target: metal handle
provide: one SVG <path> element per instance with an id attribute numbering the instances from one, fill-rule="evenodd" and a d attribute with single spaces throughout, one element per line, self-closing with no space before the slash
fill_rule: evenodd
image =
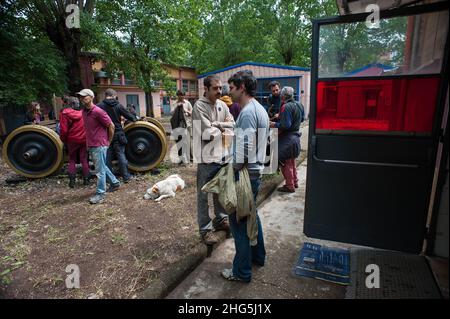
<path id="1" fill-rule="evenodd" d="M 335 160 L 329 159 L 322 159 L 318 158 L 314 153 L 313 155 L 313 159 L 320 162 L 327 163 L 349 164 L 356 165 L 377 166 L 396 167 L 415 168 L 419 168 L 419 165 L 415 164 L 402 164 L 392 163 L 372 162 L 352 161 Z"/>
<path id="2" fill-rule="evenodd" d="M 391 163 L 375 162 L 353 161 L 336 160 L 332 159 L 322 159 L 317 157 L 316 154 L 316 145 L 317 143 L 316 136 L 313 136 L 311 140 L 311 145 L 313 152 L 313 159 L 316 161 L 324 163 L 329 163 L 346 164 L 355 165 L 376 166 L 394 167 L 413 168 L 419 168 L 420 166 L 416 164 L 403 164 Z"/>

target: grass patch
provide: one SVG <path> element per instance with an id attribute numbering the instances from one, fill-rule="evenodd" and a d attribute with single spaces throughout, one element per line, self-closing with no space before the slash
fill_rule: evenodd
<path id="1" fill-rule="evenodd" d="M 66 239 L 68 237 L 61 234 L 63 230 L 58 229 L 51 226 L 49 226 L 47 230 L 47 232 L 44 236 L 47 242 L 51 244 L 53 243 L 57 243 Z"/>
<path id="2" fill-rule="evenodd" d="M 126 236 L 120 233 L 116 233 L 112 235 L 111 238 L 112 243 L 118 245 L 122 245 L 127 241 Z"/>
<path id="3" fill-rule="evenodd" d="M 106 208 L 97 212 L 90 217 L 90 225 L 89 229 L 84 234 L 89 234 L 104 229 L 108 225 L 114 225 L 123 222 L 124 216 L 120 214 L 120 210 L 111 208 Z"/>
<path id="4" fill-rule="evenodd" d="M 158 174 L 155 174 L 151 171 L 145 174 L 144 176 L 147 181 L 152 182 L 157 179 L 162 179 L 160 178 L 168 176 L 169 173 L 171 173 L 173 168 L 168 161 L 163 161 L 161 164 L 154 169 L 158 170 Z"/>
<path id="5" fill-rule="evenodd" d="M 0 259 L 0 282 L 6 285 L 10 284 L 11 280 L 11 273 L 12 271 L 21 267 L 26 264 L 26 258 L 29 254 L 31 250 L 26 241 L 26 237 L 28 233 L 29 226 L 27 222 L 24 221 L 18 225 L 13 227 L 13 230 L 7 233 L 5 237 L 1 239 L 0 243 L 1 243 L 5 251 L 5 255 Z"/>
<path id="6" fill-rule="evenodd" d="M 276 173 L 270 174 L 266 174 L 262 175 L 262 176 L 261 180 L 264 181 L 272 179 L 272 178 L 280 176 L 280 172 L 278 170 Z"/>
<path id="7" fill-rule="evenodd" d="M 65 282 L 61 275 L 53 276 L 55 277 L 50 277 L 46 275 L 43 276 L 38 278 L 36 278 L 32 279 L 33 284 L 33 288 L 35 288 L 42 285 L 48 284 L 52 286 L 55 286 L 60 285 Z"/>

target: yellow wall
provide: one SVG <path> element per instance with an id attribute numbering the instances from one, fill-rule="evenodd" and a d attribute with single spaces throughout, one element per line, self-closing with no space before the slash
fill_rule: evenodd
<path id="1" fill-rule="evenodd" d="M 183 67 L 178 68 L 171 66 L 167 65 L 163 65 L 164 69 L 168 72 L 169 76 L 173 79 L 176 79 L 178 83 L 181 76 L 181 79 L 190 80 L 197 80 L 197 75 L 194 69 L 186 68 L 181 68 Z"/>
<path id="2" fill-rule="evenodd" d="M 100 82 L 97 86 L 97 101 L 99 102 L 104 99 L 104 93 L 107 88 L 113 88 L 118 94 L 119 102 L 126 107 L 126 95 L 131 94 L 139 96 L 140 116 L 146 116 L 146 109 L 145 92 L 138 87 L 134 86 L 111 85 L 109 80 L 101 77 Z M 177 82 L 177 89 L 182 89 L 182 80 L 186 80 L 197 81 L 197 75 L 193 69 L 180 67 L 181 68 L 169 65 L 163 65 L 163 67 L 168 73 L 171 78 Z M 163 91 L 152 92 L 153 111 L 155 118 L 160 118 L 162 105 L 163 104 L 162 97 L 167 93 Z M 92 68 L 94 72 L 102 69 L 106 64 L 102 61 L 93 63 Z M 198 97 L 198 89 L 193 96 L 192 92 L 187 92 L 187 97 Z"/>
<path id="3" fill-rule="evenodd" d="M 105 67 L 105 63 L 102 61 L 96 61 L 92 66 L 93 71 L 99 71 L 103 68 Z"/>

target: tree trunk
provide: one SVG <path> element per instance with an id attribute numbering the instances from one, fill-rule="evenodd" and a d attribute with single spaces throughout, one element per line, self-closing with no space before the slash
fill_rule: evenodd
<path id="1" fill-rule="evenodd" d="M 68 79 L 68 90 L 72 95 L 80 91 L 83 87 L 81 80 L 81 70 L 79 62 L 79 58 L 81 51 L 81 47 L 80 30 L 74 28 L 70 29 L 65 26 L 65 17 L 61 17 L 56 23 L 56 25 L 46 25 L 46 31 L 50 39 L 62 53 L 67 61 L 66 72 Z"/>
<path id="2" fill-rule="evenodd" d="M 285 66 L 286 65 L 290 65 L 292 63 L 293 57 L 293 48 L 291 47 L 287 48 L 286 47 L 282 54 Z"/>
<path id="3" fill-rule="evenodd" d="M 153 107 L 153 103 L 152 92 L 150 91 L 145 93 L 146 101 L 146 116 L 155 118 Z"/>
<path id="4" fill-rule="evenodd" d="M 30 16 L 36 15 L 36 22 L 40 24 L 43 30 L 49 38 L 61 52 L 67 61 L 66 74 L 68 82 L 68 90 L 72 95 L 82 89 L 81 70 L 79 60 L 81 49 L 81 33 L 80 29 L 74 28 L 68 28 L 66 25 L 66 19 L 68 15 L 66 9 L 69 4 L 75 4 L 79 6 L 80 10 L 91 16 L 92 16 L 95 4 L 95 0 L 85 0 L 76 1 L 70 0 L 62 1 L 55 2 L 51 1 L 36 1 L 29 4 Z"/>

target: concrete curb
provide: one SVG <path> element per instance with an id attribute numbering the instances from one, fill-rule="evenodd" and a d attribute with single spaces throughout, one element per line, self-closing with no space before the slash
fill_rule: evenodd
<path id="1" fill-rule="evenodd" d="M 220 239 L 219 243 L 213 246 L 207 246 L 202 243 L 200 243 L 194 247 L 192 249 L 180 262 L 168 268 L 155 279 L 151 280 L 147 289 L 142 294 L 141 299 L 161 299 L 165 297 L 182 281 L 206 258 L 211 254 L 212 250 L 222 243 L 226 238 L 226 234 L 223 230 L 216 233 Z M 265 185 L 258 195 L 257 200 L 257 206 L 264 202 L 276 189 L 279 184 L 285 179 L 283 177 L 280 173 L 280 175 L 268 180 L 264 181 Z M 302 151 L 296 163 L 298 167 L 306 158 L 307 156 L 307 151 Z"/>
<path id="2" fill-rule="evenodd" d="M 256 204 L 258 208 L 261 204 L 263 202 L 275 191 L 277 187 L 284 179 L 284 177 L 280 174 L 268 180 L 265 180 L 264 183 L 265 184 L 260 190 L 257 197 Z M 297 168 L 307 157 L 307 153 L 306 151 L 302 151 L 296 161 Z"/>
<path id="3" fill-rule="evenodd" d="M 141 298 L 146 299 L 161 299 L 166 296 L 183 280 L 206 258 L 211 254 L 212 250 L 222 243 L 226 238 L 226 231 L 219 231 L 215 233 L 220 239 L 218 243 L 213 246 L 208 246 L 200 242 L 200 243 L 193 247 L 189 253 L 178 263 L 171 266 L 161 273 L 159 277 L 150 281 L 149 286 L 142 294 Z"/>
<path id="4" fill-rule="evenodd" d="M 193 248 L 189 254 L 179 263 L 163 272 L 160 277 L 151 281 L 148 288 L 144 292 L 142 298 L 145 299 L 159 299 L 163 298 L 180 282 L 206 258 L 207 254 L 207 246 L 200 244 Z"/>

